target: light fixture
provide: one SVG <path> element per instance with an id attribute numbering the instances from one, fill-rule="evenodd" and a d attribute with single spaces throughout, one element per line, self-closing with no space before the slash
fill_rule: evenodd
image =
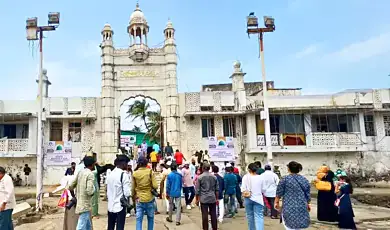
<path id="1" fill-rule="evenodd" d="M 34 18 L 28 18 L 26 21 L 26 34 L 27 40 L 31 41 L 32 40 L 38 40 L 38 20 L 35 16 Z"/>
<path id="2" fill-rule="evenodd" d="M 255 13 L 250 13 L 248 17 L 247 18 L 247 26 L 248 28 L 252 27 L 256 27 L 257 29 L 258 25 L 258 18 L 253 14 Z"/>
<path id="3" fill-rule="evenodd" d="M 275 19 L 269 16 L 264 16 L 264 23 L 267 28 L 270 28 L 274 29 L 275 27 L 274 20 Z"/>
<path id="4" fill-rule="evenodd" d="M 60 23 L 60 13 L 58 12 L 52 12 L 48 14 L 48 24 L 51 25 L 59 25 Z"/>

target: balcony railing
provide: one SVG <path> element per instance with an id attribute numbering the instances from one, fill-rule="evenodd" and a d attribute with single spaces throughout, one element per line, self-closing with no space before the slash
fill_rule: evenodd
<path id="1" fill-rule="evenodd" d="M 271 134 L 271 144 L 272 146 L 276 146 L 280 145 L 280 139 L 279 134 Z M 265 136 L 264 134 L 259 134 L 261 135 L 257 135 L 257 146 L 264 146 L 266 145 Z"/>
<path id="2" fill-rule="evenodd" d="M 349 146 L 358 146 L 363 144 L 362 140 L 361 142 L 361 137 L 359 132 L 349 133 L 330 133 L 323 132 L 319 133 L 312 133 L 312 141 L 313 147 L 328 147 Z"/>
<path id="3" fill-rule="evenodd" d="M 6 153 L 15 152 L 27 152 L 28 150 L 29 144 L 29 140 L 27 139 L 7 139 L 3 140 L 0 140 L 0 152 Z"/>

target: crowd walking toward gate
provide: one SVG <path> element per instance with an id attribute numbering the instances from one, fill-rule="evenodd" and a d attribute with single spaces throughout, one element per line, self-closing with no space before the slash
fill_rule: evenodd
<path id="1" fill-rule="evenodd" d="M 74 163 L 66 170 L 65 175 L 70 178 L 59 203 L 65 209 L 63 230 L 93 230 L 93 218 L 99 218 L 100 179 L 103 175 L 105 187 L 105 200 L 107 200 L 107 230 L 121 230 L 125 229 L 127 219 L 134 213 L 136 222 L 136 230 L 143 230 L 143 218 L 146 217 L 147 230 L 153 230 L 155 223 L 155 215 L 159 214 L 156 200 L 160 198 L 164 201 L 167 222 L 182 225 L 182 218 L 183 209 L 190 210 L 198 206 L 201 213 L 202 230 L 217 230 L 219 224 L 224 223 L 226 219 L 234 218 L 240 209 L 245 209 L 245 215 L 249 230 L 264 230 L 264 218 L 278 219 L 286 230 L 297 229 L 307 229 L 310 225 L 311 198 L 310 194 L 311 184 L 301 173 L 304 167 L 299 163 L 294 161 L 289 162 L 286 167 L 289 174 L 282 177 L 278 167 L 269 165 L 264 166 L 258 161 L 250 163 L 247 167 L 247 172 L 240 172 L 233 162 L 225 162 L 219 167 L 211 161 L 207 151 L 197 151 L 188 162 L 183 154 L 177 149 L 173 155 L 173 149 L 169 145 L 164 149 L 168 151 L 163 159 L 156 159 L 154 154 L 141 153 L 136 160 L 126 155 L 117 155 L 113 165 L 100 166 L 97 162 L 97 153 L 87 154 L 79 164 Z M 353 186 L 345 171 L 339 170 L 333 172 L 329 167 L 324 165 L 319 168 L 314 184 L 318 191 L 317 206 L 317 220 L 327 222 L 338 222 L 338 226 L 342 229 L 356 229 L 350 195 L 353 193 Z M 6 172 L 0 165 L 0 230 L 13 230 L 12 213 L 15 206 L 15 197 L 12 178 Z M 152 152 L 161 151 L 159 146 L 154 145 Z M 160 186 L 157 181 L 157 176 L 161 177 Z"/>

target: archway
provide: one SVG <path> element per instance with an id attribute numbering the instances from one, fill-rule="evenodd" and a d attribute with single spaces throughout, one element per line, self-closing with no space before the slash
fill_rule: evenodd
<path id="1" fill-rule="evenodd" d="M 148 96 L 138 95 L 125 99 L 120 107 L 120 133 L 119 144 L 121 148 L 132 152 L 136 149 L 145 141 L 150 149 L 153 144 L 158 143 L 160 147 L 164 142 L 164 120 L 161 114 L 161 107 L 157 100 Z"/>

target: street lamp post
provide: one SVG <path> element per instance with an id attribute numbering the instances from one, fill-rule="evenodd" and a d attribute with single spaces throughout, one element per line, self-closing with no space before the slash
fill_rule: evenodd
<path id="1" fill-rule="evenodd" d="M 273 17 L 264 16 L 264 20 L 265 28 L 259 28 L 258 19 L 254 14 L 255 13 L 250 13 L 247 19 L 247 30 L 248 36 L 251 34 L 258 34 L 260 53 L 261 64 L 262 72 L 262 78 L 263 104 L 264 110 L 263 115 L 260 111 L 260 118 L 264 120 L 265 128 L 265 140 L 267 155 L 268 164 L 272 165 L 273 161 L 271 135 L 270 125 L 269 112 L 267 97 L 267 85 L 265 67 L 264 57 L 263 34 L 267 32 L 271 32 L 275 31 L 275 26 Z"/>
<path id="2" fill-rule="evenodd" d="M 37 148 L 37 170 L 36 193 L 36 211 L 42 210 L 43 204 L 43 166 L 43 157 L 44 159 L 43 150 L 43 122 L 42 118 L 43 110 L 43 37 L 43 32 L 48 31 L 54 31 L 59 25 L 60 14 L 57 12 L 53 13 L 48 13 L 48 25 L 44 26 L 38 26 L 38 18 L 36 17 L 27 19 L 26 23 L 27 41 L 34 41 L 39 40 L 39 49 L 40 57 L 39 70 L 38 103 L 38 117 Z"/>

